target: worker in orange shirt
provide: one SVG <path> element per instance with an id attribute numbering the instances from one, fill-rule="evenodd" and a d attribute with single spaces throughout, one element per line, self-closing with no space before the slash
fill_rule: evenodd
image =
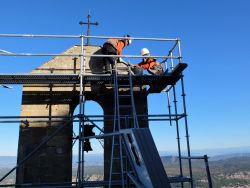
<path id="1" fill-rule="evenodd" d="M 136 65 L 146 70 L 151 74 L 155 75 L 159 75 L 163 74 L 163 70 L 161 64 L 158 62 L 157 62 L 155 58 L 150 57 L 150 53 L 148 49 L 146 48 L 142 48 L 141 51 L 141 56 L 145 56 L 139 64 Z"/>
<path id="2" fill-rule="evenodd" d="M 113 38 L 108 40 L 103 44 L 102 53 L 105 55 L 122 55 L 122 51 L 125 46 L 129 46 L 132 42 L 132 41 L 129 35 L 125 35 L 123 39 L 119 39 Z M 104 57 L 103 60 L 104 65 L 105 69 L 105 73 L 111 73 L 111 71 L 114 67 L 115 61 L 118 60 L 117 62 L 119 62 L 119 59 L 122 59 L 118 57 Z"/>

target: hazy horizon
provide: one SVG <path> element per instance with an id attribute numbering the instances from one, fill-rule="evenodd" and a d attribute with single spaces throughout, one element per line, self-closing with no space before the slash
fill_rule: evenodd
<path id="1" fill-rule="evenodd" d="M 250 153 L 250 146 L 241 146 L 243 147 L 238 147 L 220 148 L 215 148 L 197 149 L 192 149 L 191 147 L 191 154 L 195 156 L 196 155 L 203 155 L 207 154 L 208 156 L 225 155 L 229 154 L 246 153 Z M 178 151 L 168 150 L 170 151 L 158 151 L 161 156 L 166 155 L 177 155 L 178 153 Z M 94 156 L 104 154 L 102 153 L 91 153 L 91 150 L 89 153 L 85 153 L 85 156 Z M 15 157 L 18 155 L 0 155 L 2 157 Z M 182 150 L 182 154 L 188 153 L 187 152 L 186 150 Z M 77 156 L 77 154 L 73 154 L 73 156 Z"/>

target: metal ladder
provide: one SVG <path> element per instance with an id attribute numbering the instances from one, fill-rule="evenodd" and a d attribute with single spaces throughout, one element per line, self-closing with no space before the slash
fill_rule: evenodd
<path id="1" fill-rule="evenodd" d="M 117 70 L 117 66 L 115 66 L 115 68 L 113 72 L 114 96 L 114 121 L 113 132 L 119 132 L 121 129 L 121 115 L 120 115 L 122 110 L 126 110 L 131 113 L 127 115 L 126 116 L 125 121 L 126 127 L 124 128 L 128 128 L 128 120 L 132 122 L 132 126 L 129 127 L 132 128 L 138 128 L 138 121 L 136 113 L 135 105 L 134 101 L 133 88 L 132 73 L 131 68 L 129 63 L 128 66 L 128 82 L 126 82 L 122 84 L 119 83 L 118 76 L 119 74 Z M 125 187 L 124 176 L 125 172 L 124 171 L 124 160 L 127 160 L 123 145 L 124 145 L 121 133 L 117 135 L 113 135 L 112 138 L 111 160 L 110 163 L 109 185 L 110 188 L 112 184 L 112 178 L 116 175 L 120 175 L 122 187 Z M 113 167 L 114 163 L 117 164 L 120 162 L 120 172 L 113 172 Z M 121 104 L 121 100 L 125 101 L 131 103 L 129 104 Z M 127 91 L 120 91 L 121 89 L 125 89 Z M 116 154 L 114 151 L 116 148 Z"/>

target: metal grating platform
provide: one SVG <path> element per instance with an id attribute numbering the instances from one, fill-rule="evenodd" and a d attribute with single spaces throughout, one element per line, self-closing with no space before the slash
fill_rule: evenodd
<path id="1" fill-rule="evenodd" d="M 79 75 L 74 74 L 68 75 L 60 75 L 50 74 L 46 75 L 32 74 L 4 74 L 0 75 L 0 84 L 79 84 L 80 82 Z M 158 84 L 162 82 L 171 85 L 177 82 L 180 77 L 181 76 L 174 76 L 170 74 L 168 75 L 161 76 L 147 75 L 137 76 L 133 76 L 133 80 L 134 84 L 143 84 L 148 85 L 158 83 Z M 86 84 L 94 82 L 110 83 L 114 82 L 113 81 L 113 76 L 111 75 L 86 75 L 88 76 L 83 76 L 83 83 Z M 126 75 L 120 75 L 122 76 L 118 76 L 118 81 L 121 82 L 127 82 L 128 80 L 128 76 Z"/>
<path id="2" fill-rule="evenodd" d="M 0 84 L 80 84 L 79 74 L 71 74 L 67 75 L 63 74 L 2 74 L 0 77 Z M 132 77 L 133 85 L 149 85 L 150 87 L 148 91 L 150 93 L 156 92 L 160 92 L 168 85 L 173 85 L 181 78 L 181 74 L 183 70 L 187 67 L 187 64 L 178 64 L 174 70 L 161 76 L 149 75 L 135 75 Z M 83 75 L 83 84 L 113 84 L 113 75 L 96 74 L 94 75 Z M 118 82 L 121 84 L 125 84 L 129 82 L 129 78 L 128 75 L 118 75 Z"/>

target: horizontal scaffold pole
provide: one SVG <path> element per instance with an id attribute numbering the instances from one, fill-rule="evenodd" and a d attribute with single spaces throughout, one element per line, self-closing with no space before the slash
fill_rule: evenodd
<path id="1" fill-rule="evenodd" d="M 119 39 L 125 39 L 128 37 L 110 36 L 96 36 L 78 35 L 56 35 L 38 34 L 0 34 L 0 37 L 19 37 L 36 38 L 87 38 L 104 39 L 114 38 Z M 172 41 L 177 41 L 181 39 L 177 38 L 153 38 L 143 37 L 145 38 L 139 37 L 129 37 L 130 39 L 135 40 L 143 40 L 160 41 L 167 41 L 171 42 Z"/>
<path id="2" fill-rule="evenodd" d="M 36 38 L 79 38 L 82 36 L 80 35 L 44 35 L 40 34 L 42 35 L 36 34 L 0 34 L 0 37 L 18 37 L 22 38 L 20 37 Z"/>
<path id="3" fill-rule="evenodd" d="M 77 57 L 81 56 L 88 57 L 115 57 L 132 58 L 143 58 L 143 56 L 137 55 L 107 55 L 99 54 L 101 55 L 96 54 L 90 55 L 74 54 L 50 54 L 44 53 L 39 54 L 27 53 L 14 53 L 8 52 L 10 53 L 0 53 L 0 56 L 64 56 Z M 178 59 L 182 57 L 174 56 L 151 56 L 150 57 L 155 58 L 159 58 Z"/>

